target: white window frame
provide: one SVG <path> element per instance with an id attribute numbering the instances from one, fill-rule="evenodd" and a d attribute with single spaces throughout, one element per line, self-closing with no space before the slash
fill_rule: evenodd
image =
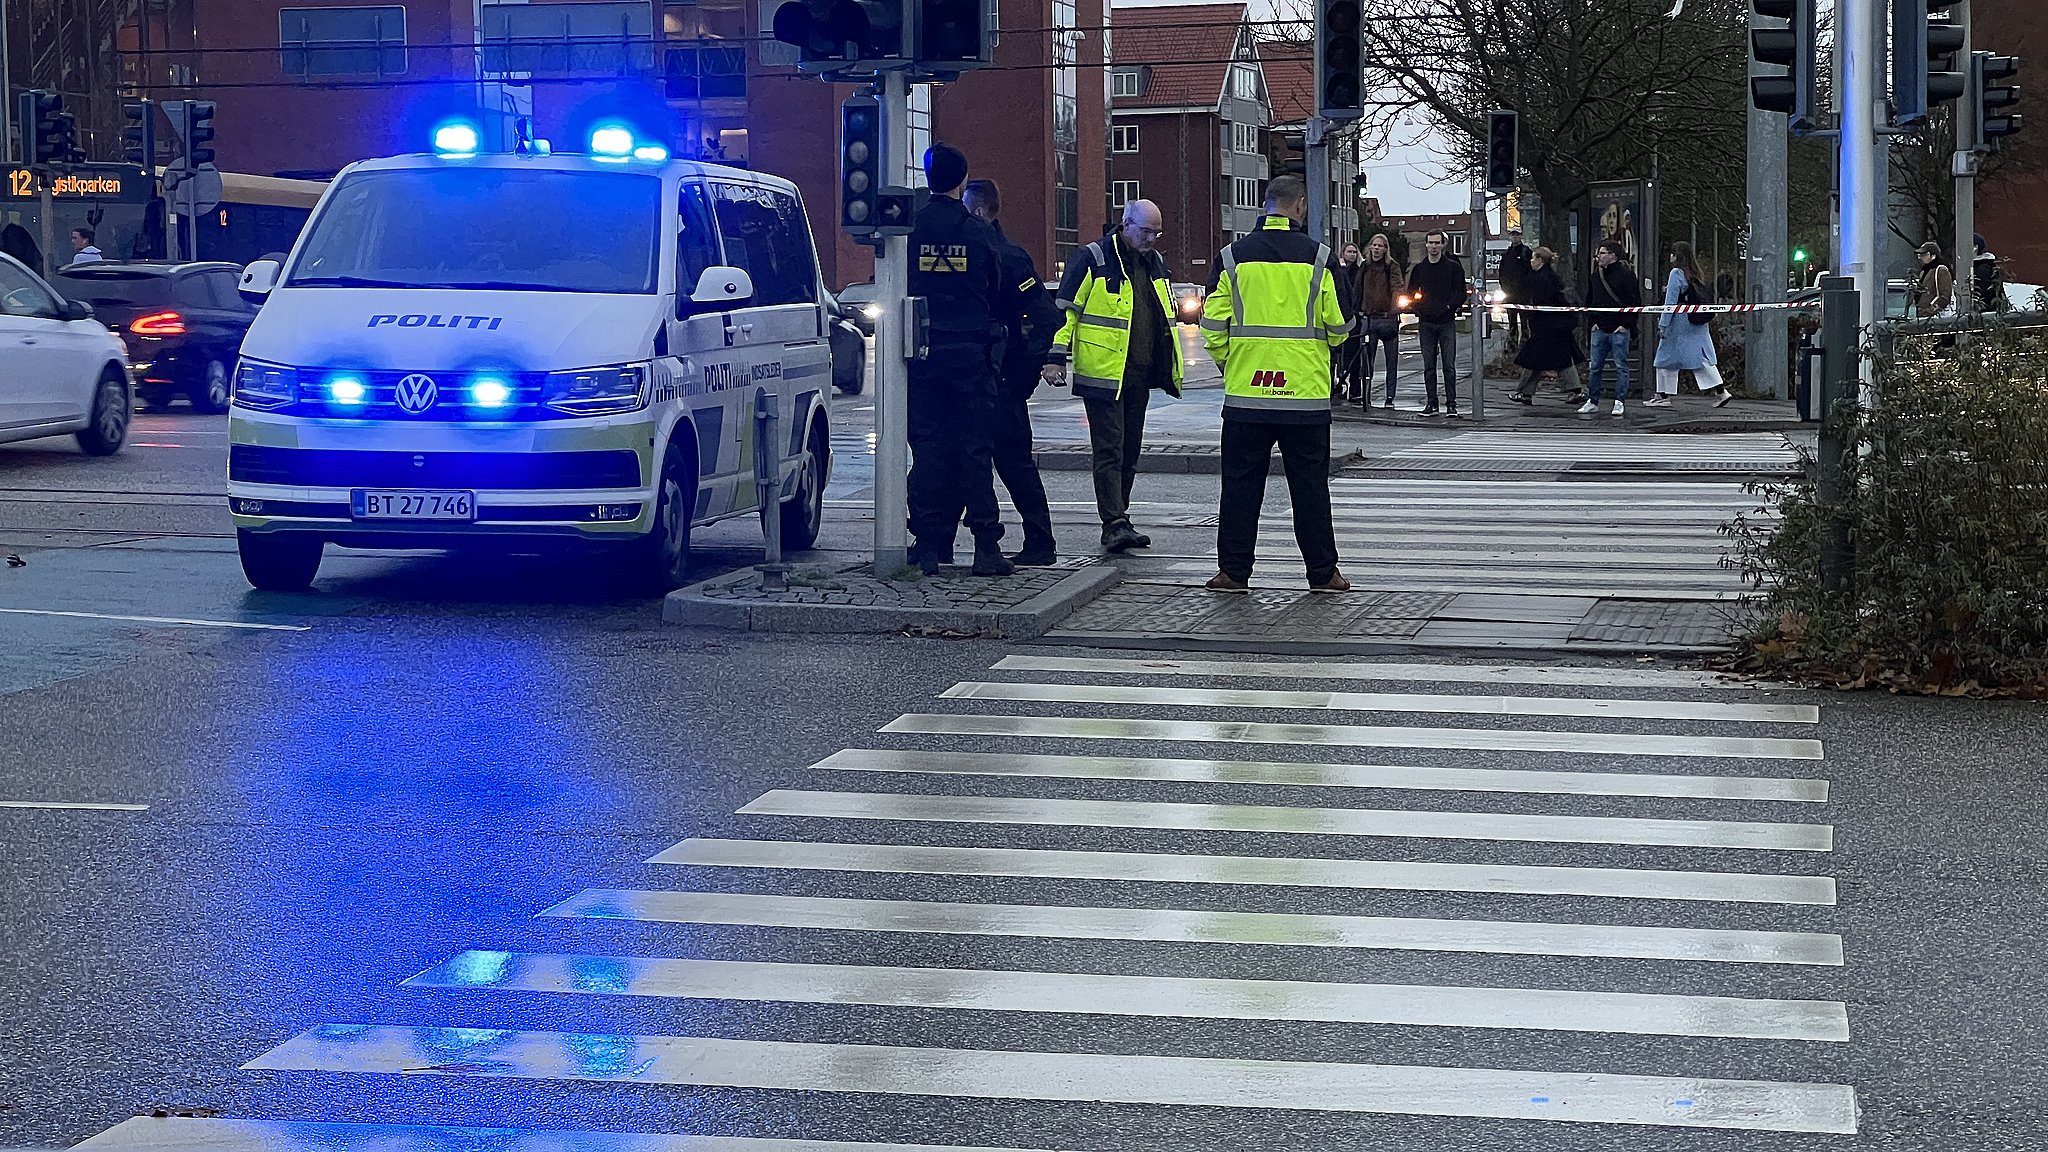
<path id="1" fill-rule="evenodd" d="M 1118 69 L 1111 72 L 1111 98 L 1137 98 L 1141 93 L 1140 73 L 1134 69 Z"/>
<path id="2" fill-rule="evenodd" d="M 1112 152 L 1125 154 L 1136 153 L 1140 150 L 1140 130 L 1137 124 L 1117 124 L 1112 126 Z"/>
<path id="3" fill-rule="evenodd" d="M 1121 207 L 1131 201 L 1143 199 L 1139 180 L 1119 180 L 1112 182 L 1112 198 L 1114 206 Z"/>
<path id="4" fill-rule="evenodd" d="M 1259 151 L 1259 125 L 1233 121 L 1232 126 L 1232 152 L 1242 155 L 1257 155 Z"/>
<path id="5" fill-rule="evenodd" d="M 1258 96 L 1257 72 L 1249 65 L 1241 62 L 1233 66 L 1231 80 L 1232 95 L 1241 100 L 1256 100 Z"/>
<path id="6" fill-rule="evenodd" d="M 1233 176 L 1234 186 L 1232 201 L 1234 206 L 1240 209 L 1255 209 L 1263 206 L 1259 191 L 1259 182 L 1255 177 Z"/>

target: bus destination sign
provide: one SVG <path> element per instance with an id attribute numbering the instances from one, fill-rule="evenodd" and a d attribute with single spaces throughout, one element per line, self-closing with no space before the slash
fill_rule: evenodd
<path id="1" fill-rule="evenodd" d="M 26 165 L 0 165 L 0 201 L 32 201 L 41 199 L 46 180 L 53 200 L 64 202 L 80 201 L 147 204 L 154 196 L 153 181 L 147 179 L 140 167 L 120 164 L 88 164 L 74 166 L 62 172 L 46 176 Z"/>

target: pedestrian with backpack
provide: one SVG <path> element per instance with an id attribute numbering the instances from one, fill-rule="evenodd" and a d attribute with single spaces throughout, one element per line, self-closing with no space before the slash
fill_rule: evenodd
<path id="1" fill-rule="evenodd" d="M 1712 314 L 1701 312 L 1664 312 L 1659 319 L 1660 340 L 1654 361 L 1657 394 L 1644 402 L 1651 407 L 1670 407 L 1679 387 L 1679 372 L 1690 370 L 1700 391 L 1713 396 L 1716 408 L 1729 402 L 1733 397 L 1719 373 L 1711 329 Z M 1664 296 L 1664 307 L 1707 304 L 1710 290 L 1689 242 L 1679 241 L 1672 246 L 1670 271 Z"/>

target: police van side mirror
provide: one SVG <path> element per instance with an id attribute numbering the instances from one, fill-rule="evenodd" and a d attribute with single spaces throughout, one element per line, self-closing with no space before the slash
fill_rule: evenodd
<path id="1" fill-rule="evenodd" d="M 748 271 L 728 266 L 715 266 L 704 270 L 690 295 L 691 302 L 699 305 L 741 302 L 752 299 L 756 291 Z"/>
<path id="2" fill-rule="evenodd" d="M 244 270 L 238 287 L 239 293 L 245 300 L 253 305 L 260 305 L 275 287 L 282 265 L 276 260 L 264 259 L 250 263 Z"/>

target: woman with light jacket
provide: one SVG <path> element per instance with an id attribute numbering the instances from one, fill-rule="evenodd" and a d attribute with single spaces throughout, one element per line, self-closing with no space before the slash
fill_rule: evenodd
<path id="1" fill-rule="evenodd" d="M 1715 397 L 1715 407 L 1725 405 L 1733 397 L 1719 373 L 1708 315 L 1665 312 L 1659 318 L 1660 340 L 1654 361 L 1657 394 L 1645 402 L 1650 407 L 1669 407 L 1678 391 L 1680 371 L 1691 371 L 1700 390 Z M 1671 267 L 1663 302 L 1667 308 L 1683 304 L 1705 304 L 1711 300 L 1711 291 L 1688 241 L 1679 241 L 1672 246 Z"/>

